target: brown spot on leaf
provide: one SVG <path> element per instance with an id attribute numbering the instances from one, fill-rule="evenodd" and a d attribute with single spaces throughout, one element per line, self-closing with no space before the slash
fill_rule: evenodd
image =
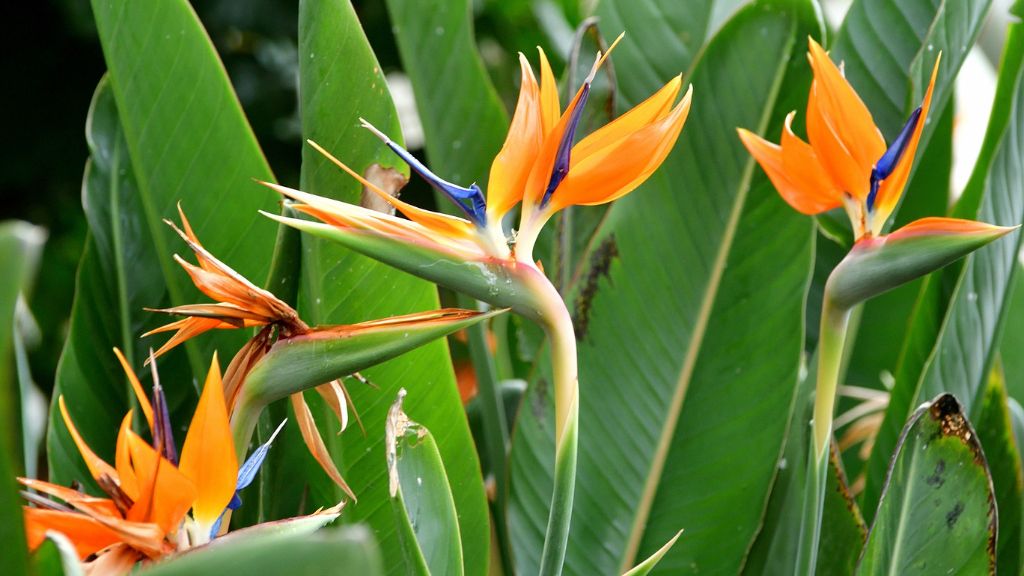
<path id="1" fill-rule="evenodd" d="M 947 528 L 952 529 L 956 524 L 964 509 L 964 505 L 962 502 L 958 501 L 951 510 L 947 513 L 945 517 Z"/>
<path id="2" fill-rule="evenodd" d="M 585 339 L 588 327 L 591 304 L 593 299 L 597 292 L 600 279 L 609 275 L 611 263 L 619 254 L 614 234 L 610 235 L 602 241 L 592 253 L 586 274 L 581 283 L 581 288 L 574 305 L 573 317 L 577 339 L 581 340 Z"/>
<path id="3" fill-rule="evenodd" d="M 946 464 L 944 460 L 940 459 L 937 463 L 933 474 L 929 476 L 925 479 L 926 484 L 935 488 L 939 488 L 943 485 L 945 480 L 944 475 Z"/>
<path id="4" fill-rule="evenodd" d="M 385 167 L 377 163 L 372 163 L 363 174 L 365 178 L 393 197 L 398 197 L 400 191 L 409 180 L 398 171 L 390 167 Z M 394 214 L 394 208 L 388 202 L 372 191 L 364 188 L 361 195 L 360 203 L 362 207 L 389 214 Z"/>

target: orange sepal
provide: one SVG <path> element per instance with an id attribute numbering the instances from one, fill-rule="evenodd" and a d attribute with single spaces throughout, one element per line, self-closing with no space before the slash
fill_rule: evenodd
<path id="1" fill-rule="evenodd" d="M 58 405 L 64 422 L 93 478 L 98 480 L 102 475 L 106 475 L 118 482 L 118 475 L 114 468 L 112 467 L 93 452 L 81 436 L 70 417 L 64 401 L 63 395 L 58 397 Z"/>
<path id="2" fill-rule="evenodd" d="M 211 526 L 221 514 L 234 494 L 238 471 L 237 457 L 231 431 L 219 366 L 215 354 L 182 449 L 179 470 L 197 488 L 197 495 L 192 506 L 192 517 L 203 526 Z"/>
<path id="3" fill-rule="evenodd" d="M 134 393 L 139 403 L 151 431 L 153 426 L 153 411 L 147 395 L 143 389 L 137 376 L 119 348 L 115 347 L 113 349 L 115 355 L 119 361 L 128 379 Z"/>
<path id="4" fill-rule="evenodd" d="M 143 334 L 143 338 L 158 333 L 175 330 L 177 332 L 154 353 L 154 358 L 164 354 L 180 344 L 194 337 L 213 329 L 232 329 L 238 327 L 231 324 L 215 318 L 195 317 L 189 317 L 160 327 Z"/>
<path id="5" fill-rule="evenodd" d="M 524 55 L 520 54 L 520 61 L 522 81 L 515 111 L 503 146 L 492 162 L 487 191 L 487 214 L 490 221 L 499 221 L 504 214 L 522 199 L 522 195 L 533 164 L 544 138 L 545 133 L 540 91 L 530 66 Z M 558 106 L 556 93 L 554 107 Z"/>
<path id="6" fill-rule="evenodd" d="M 121 490 L 130 498 L 134 501 L 139 498 L 139 488 L 138 481 L 131 463 L 131 458 L 128 439 L 128 434 L 131 430 L 133 413 L 130 409 L 124 418 L 123 418 L 117 439 L 115 454 L 115 466 L 119 476 Z"/>
<path id="7" fill-rule="evenodd" d="M 78 509 L 87 510 L 96 515 L 106 515 L 119 518 L 120 513 L 113 501 L 109 499 L 92 496 L 67 487 L 35 479 L 18 478 L 19 483 L 32 490 L 55 497 Z"/>
<path id="8" fill-rule="evenodd" d="M 51 530 L 64 534 L 73 544 L 81 560 L 102 549 L 121 541 L 119 535 L 96 520 L 83 514 L 36 508 L 27 506 L 23 508 L 26 534 L 29 549 L 34 550 L 44 542 L 46 531 Z"/>
<path id="9" fill-rule="evenodd" d="M 608 147 L 616 145 L 633 134 L 654 122 L 661 120 L 672 112 L 674 103 L 682 86 L 681 75 L 674 78 L 645 100 L 620 116 L 587 136 L 574 146 L 571 153 L 574 161 L 581 160 Z"/>
<path id="10" fill-rule="evenodd" d="M 869 110 L 825 51 L 813 38 L 809 38 L 809 59 L 813 70 L 816 95 L 815 106 L 836 137 L 842 148 L 842 162 L 852 162 L 860 172 L 864 172 L 865 179 L 869 177 L 871 168 L 884 153 L 886 148 L 884 139 L 875 124 Z M 826 162 L 834 160 L 839 161 L 839 158 L 827 158 Z M 811 142 L 817 149 L 817 142 Z M 856 189 L 850 188 L 851 193 Z"/>
<path id="11" fill-rule="evenodd" d="M 196 489 L 192 482 L 177 469 L 172 463 L 162 456 L 158 456 L 156 450 L 131 430 L 126 432 L 129 451 L 139 487 L 139 497 L 128 511 L 127 520 L 137 523 L 153 523 L 165 534 L 175 532 L 196 498 Z"/>
<path id="12" fill-rule="evenodd" d="M 541 75 L 539 98 L 543 137 L 557 124 L 561 111 L 557 84 L 549 62 L 543 50 L 538 47 Z"/>

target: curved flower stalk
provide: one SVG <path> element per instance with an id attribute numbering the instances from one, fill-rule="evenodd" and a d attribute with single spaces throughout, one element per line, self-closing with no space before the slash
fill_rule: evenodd
<path id="1" fill-rule="evenodd" d="M 865 105 L 821 46 L 809 38 L 809 59 L 814 75 L 808 100 L 806 124 L 809 142 L 802 141 L 790 128 L 796 112 L 788 114 L 778 146 L 742 128 L 738 135 L 783 197 L 794 209 L 811 216 L 842 206 L 849 216 L 856 240 L 852 249 L 831 274 L 825 287 L 821 318 L 812 444 L 814 475 L 819 480 L 814 503 L 804 502 L 817 511 L 812 549 L 802 550 L 805 566 L 812 574 L 818 533 L 836 392 L 850 313 L 861 302 L 945 266 L 1014 230 L 967 220 L 939 217 L 922 218 L 890 233 L 883 233 L 910 177 L 915 154 L 928 114 L 939 65 L 937 58 L 923 102 L 911 114 L 902 130 L 888 147 Z"/>
<path id="2" fill-rule="evenodd" d="M 213 304 L 184 305 L 156 311 L 185 317 L 143 335 L 174 331 L 173 335 L 156 353 L 157 357 L 193 337 L 213 329 L 259 328 L 258 332 L 237 353 L 226 370 L 223 381 L 224 392 L 239 454 L 247 449 L 257 419 L 264 406 L 276 400 L 289 397 L 304 441 L 313 456 L 332 480 L 352 499 L 357 499 L 333 462 L 303 395 L 303 391 L 312 388 L 320 394 L 339 420 L 341 431 L 348 427 L 350 410 L 358 423 L 358 417 L 340 377 L 351 375 L 364 382 L 357 370 L 381 362 L 488 316 L 469 311 L 446 309 L 342 326 L 309 327 L 288 304 L 251 282 L 219 260 L 201 245 L 180 207 L 182 229 L 167 221 L 196 255 L 198 267 L 175 255 L 175 259 L 188 273 L 199 290 L 217 302 Z"/>
<path id="3" fill-rule="evenodd" d="M 683 80 L 679 76 L 619 118 L 573 144 L 592 81 L 608 54 L 599 54 L 593 68 L 564 111 L 560 105 L 553 73 L 541 50 L 539 84 L 525 56 L 520 56 L 522 75 L 521 90 L 506 141 L 492 163 L 486 197 L 476 183 L 466 187 L 447 182 L 365 120 L 360 121 L 423 178 L 455 204 L 463 215 L 459 217 L 419 209 L 381 190 L 312 141 L 310 145 L 402 213 L 405 219 L 273 184 L 265 184 L 296 202 L 295 209 L 318 219 L 320 223 L 266 214 L 281 222 L 331 240 L 410 273 L 497 306 L 508 307 L 545 329 L 551 346 L 555 388 L 556 483 L 541 572 L 556 575 L 561 570 L 571 511 L 576 462 L 578 397 L 576 345 L 571 319 L 562 298 L 534 259 L 533 248 L 543 225 L 558 211 L 571 205 L 593 205 L 611 202 L 638 187 L 659 167 L 675 144 L 689 112 L 692 88 L 679 98 Z M 502 220 L 515 205 L 522 204 L 518 229 L 507 235 Z"/>
<path id="4" fill-rule="evenodd" d="M 41 544 L 49 530 L 63 533 L 74 545 L 81 559 L 97 574 L 126 574 L 140 561 L 148 561 L 204 544 L 220 534 L 220 519 L 225 510 L 240 503 L 236 491 L 250 484 L 271 443 L 261 446 L 240 469 L 230 429 L 218 362 L 214 357 L 179 457 L 171 432 L 166 402 L 154 368 L 154 385 L 151 403 L 121 352 L 115 348 L 148 425 L 153 443 L 148 443 L 132 430 L 133 411 L 126 413 L 118 433 L 114 467 L 97 456 L 79 434 L 62 396 L 57 399 L 61 415 L 91 474 L 108 498 L 97 498 L 69 488 L 38 480 L 18 478 L 26 488 L 59 499 L 55 500 L 29 492 L 22 492 L 29 503 L 24 509 L 28 544 L 32 550 Z M 340 507 L 324 512 L 324 524 L 337 517 Z"/>

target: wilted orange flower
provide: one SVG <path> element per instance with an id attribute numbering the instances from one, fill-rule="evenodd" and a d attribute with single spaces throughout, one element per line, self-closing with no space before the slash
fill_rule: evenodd
<path id="1" fill-rule="evenodd" d="M 143 392 L 138 380 L 119 350 L 115 349 L 135 392 L 153 438 L 152 446 L 131 429 L 133 413 L 129 411 L 122 421 L 116 444 L 115 466 L 111 466 L 92 451 L 75 426 L 62 396 L 57 399 L 61 415 L 91 474 L 108 498 L 93 497 L 73 489 L 42 481 L 23 478 L 18 479 L 25 487 L 59 499 L 62 503 L 29 493 L 25 496 L 32 505 L 24 509 L 29 546 L 34 549 L 41 544 L 48 529 L 63 533 L 74 545 L 82 560 L 96 554 L 90 565 L 100 573 L 127 573 L 138 560 L 157 558 L 175 551 L 206 543 L 216 534 L 220 517 L 235 494 L 239 471 L 224 399 L 219 366 L 214 358 L 178 460 L 162 392 L 158 385 L 154 386 L 154 406 Z"/>

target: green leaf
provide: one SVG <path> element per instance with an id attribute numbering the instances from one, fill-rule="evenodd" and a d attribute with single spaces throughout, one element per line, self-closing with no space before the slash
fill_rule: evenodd
<path id="1" fill-rule="evenodd" d="M 1024 276 L 1021 272 L 1021 265 L 1019 262 L 1014 277 L 1013 285 L 1006 313 L 1006 323 L 1000 342 L 1000 357 L 1006 390 L 1009 396 L 1019 402 L 1024 400 L 1024 354 L 1020 354 L 1024 349 Z"/>
<path id="2" fill-rule="evenodd" d="M 265 278 L 274 239 L 274 224 L 259 216 L 258 209 L 272 209 L 275 195 L 253 184 L 252 178 L 273 179 L 210 40 L 186 0 L 147 3 L 113 0 L 95 0 L 93 10 L 109 73 L 95 95 L 87 135 L 93 156 L 84 181 L 84 195 L 91 236 L 79 268 L 71 330 L 59 365 L 54 398 L 64 393 L 72 413 L 89 413 L 89 419 L 81 418 L 81 434 L 101 456 L 112 456 L 117 427 L 130 403 L 125 378 L 110 349 L 121 346 L 134 366 L 140 366 L 146 348 L 157 341 L 136 342 L 142 330 L 160 321 L 140 309 L 197 302 L 199 294 L 184 271 L 171 259 L 184 245 L 160 219 L 176 217 L 176 204 L 180 202 L 205 246 L 247 278 Z M 219 331 L 160 361 L 170 405 L 177 410 L 172 419 L 181 420 L 195 402 L 196 392 L 189 382 L 201 380 L 214 349 L 228 359 L 246 338 L 240 331 Z M 48 444 L 52 480 L 65 484 L 73 480 L 91 482 L 63 425 L 52 406 Z"/>
<path id="3" fill-rule="evenodd" d="M 376 163 L 394 178 L 399 160 L 370 133 L 359 127 L 358 118 L 362 116 L 400 142 L 399 123 L 382 74 L 350 3 L 340 0 L 307 0 L 300 3 L 299 23 L 300 101 L 303 135 L 319 143 L 361 174 Z M 353 404 L 367 430 L 383 430 L 388 406 L 401 386 L 410 391 L 405 411 L 435 434 L 460 520 L 466 574 L 485 575 L 488 566 L 489 520 L 479 464 L 455 382 L 446 342 L 442 339 L 363 373 L 380 388 L 350 387 Z M 303 318 L 312 323 L 348 323 L 438 308 L 438 295 L 432 285 L 338 246 L 304 234 L 299 310 Z M 396 522 L 388 504 L 384 439 L 379 433 L 365 436 L 351 430 L 339 436 L 331 434 L 336 424 L 327 413 L 320 413 L 324 437 L 342 473 L 360 500 L 344 514 L 341 522 L 366 522 L 374 529 L 386 559 L 401 558 Z M 303 147 L 302 190 L 357 204 L 361 195 L 359 184 L 309 147 Z M 323 476 L 311 492 L 338 498 L 339 492 Z M 403 562 L 389 560 L 387 568 L 391 573 L 403 573 Z M 398 172 L 408 173 L 403 165 Z"/>
<path id="4" fill-rule="evenodd" d="M 953 393 L 962 401 L 969 415 L 979 416 L 987 377 L 998 347 L 998 339 L 1014 278 L 1021 239 L 1019 231 L 971 256 L 952 278 L 948 307 L 937 317 L 932 314 L 936 305 L 941 306 L 942 295 L 937 289 L 942 278 L 931 277 L 926 283 L 913 320 L 910 347 L 907 353 L 911 359 L 925 359 L 919 375 L 900 371 L 868 465 L 867 482 L 863 499 L 865 508 L 877 501 L 885 456 L 894 446 L 896 428 L 920 401 L 946 391 Z M 1016 24 L 1011 27 L 997 87 L 996 109 L 1005 109 L 1007 113 L 992 115 L 985 139 L 996 139 L 998 144 L 985 144 L 993 152 L 974 169 L 967 190 L 981 189 L 977 211 L 961 215 L 992 224 L 1012 226 L 1024 223 L 1024 205 L 1017 201 L 1024 193 L 1024 94 L 1020 80 L 1024 72 L 1024 49 L 1020 48 L 1024 26 Z"/>
<path id="5" fill-rule="evenodd" d="M 998 512 L 998 539 L 996 551 L 999 572 L 1006 574 L 1019 573 L 1022 567 L 1021 549 L 1022 537 L 1022 513 L 1024 509 L 1024 473 L 1013 430 L 1006 392 L 1001 373 L 995 369 L 991 374 L 987 385 L 978 423 L 979 440 L 985 451 L 994 487 Z"/>
<path id="6" fill-rule="evenodd" d="M 342 568 L 345 573 L 371 576 L 384 575 L 379 551 L 369 530 L 361 526 L 332 530 L 323 530 L 311 535 L 279 534 L 265 534 L 212 544 L 169 560 L 157 563 L 137 573 L 147 576 L 183 576 L 195 574 L 217 574 L 223 576 L 243 576 L 257 573 L 272 576 L 290 574 L 320 574 L 335 573 Z"/>
<path id="7" fill-rule="evenodd" d="M 578 482 L 566 571 L 573 574 L 620 573 L 654 552 L 682 528 L 686 535 L 664 556 L 655 573 L 736 573 L 757 531 L 781 452 L 801 361 L 803 300 L 811 269 L 812 223 L 786 206 L 740 144 L 735 132 L 737 125 L 778 134 L 784 114 L 805 100 L 810 80 L 800 39 L 821 34 L 810 4 L 760 2 L 739 12 L 712 41 L 688 78 L 694 85 L 694 107 L 675 150 L 649 182 L 612 206 L 594 241 L 572 302 L 580 348 L 580 444 Z M 536 378 L 520 411 L 512 451 L 512 518 L 517 567 L 522 573 L 535 573 L 552 485 L 553 434 L 547 380 Z M 688 53 L 678 42 L 660 43 L 646 31 L 662 24 L 649 19 L 632 23 L 622 47 L 631 45 L 651 62 L 616 66 L 625 99 L 638 102 L 680 71 L 675 67 Z M 666 73 L 653 81 L 652 68 Z M 711 483 L 717 496 L 705 497 Z"/>
<path id="8" fill-rule="evenodd" d="M 5 556 L 4 569 L 14 576 L 28 575 L 29 569 L 21 505 L 15 476 L 24 468 L 17 455 L 21 454 L 20 403 L 14 361 L 14 343 L 15 317 L 19 294 L 30 278 L 34 263 L 41 251 L 46 236 L 43 230 L 25 222 L 7 221 L 0 223 L 0 261 L 4 262 L 5 273 L 0 281 L 0 420 L 3 424 L 0 428 L 0 541 L 4 542 Z"/>
<path id="9" fill-rule="evenodd" d="M 461 546 L 459 524 L 443 463 L 434 438 L 428 429 L 409 419 L 402 409 L 405 392 L 403 388 L 391 408 L 386 425 L 386 434 L 391 504 L 394 511 L 406 564 L 419 574 L 463 574 L 463 551 Z"/>
<path id="10" fill-rule="evenodd" d="M 859 509 L 850 493 L 848 483 L 833 440 L 831 446 L 829 468 L 826 484 L 826 491 L 823 510 L 821 531 L 817 556 L 816 574 L 829 575 L 853 575 L 860 551 L 866 540 L 867 528 Z"/>
<path id="11" fill-rule="evenodd" d="M 857 570 L 857 575 L 888 574 L 973 574 L 994 573 L 995 563 L 996 513 L 991 479 L 985 457 L 973 428 L 955 397 L 944 393 L 916 411 L 908 422 L 898 442 L 875 518 Z"/>

